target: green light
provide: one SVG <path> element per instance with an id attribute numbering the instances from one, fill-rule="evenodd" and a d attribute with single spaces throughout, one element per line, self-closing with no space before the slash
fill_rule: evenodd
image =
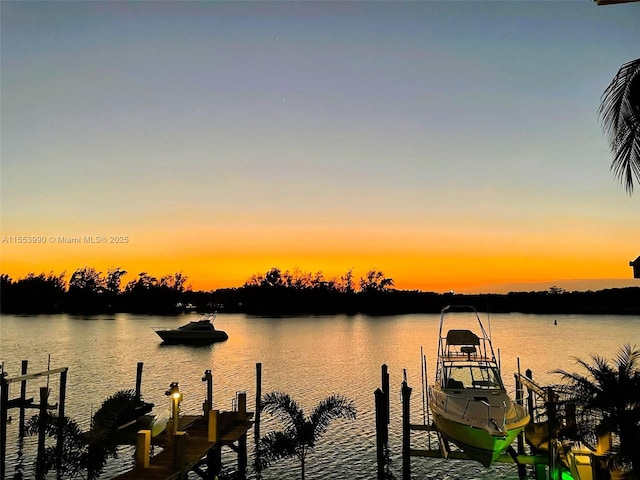
<path id="1" fill-rule="evenodd" d="M 549 478 L 555 480 L 575 480 L 573 476 L 571 475 L 569 471 L 562 469 L 560 466 L 556 466 L 556 468 L 550 471 L 550 474 Z"/>
<path id="2" fill-rule="evenodd" d="M 561 480 L 574 480 L 574 479 L 571 474 L 567 471 L 562 471 L 561 474 Z"/>

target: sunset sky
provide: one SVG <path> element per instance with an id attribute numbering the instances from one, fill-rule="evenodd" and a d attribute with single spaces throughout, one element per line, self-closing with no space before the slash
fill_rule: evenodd
<path id="1" fill-rule="evenodd" d="M 182 271 L 196 290 L 241 286 L 251 275 L 270 269 L 320 271 L 329 279 L 352 269 L 357 279 L 373 268 L 394 279 L 396 288 L 431 291 L 496 292 L 549 288 L 592 289 L 640 284 L 628 263 L 640 254 L 640 187 L 630 197 L 609 172 L 611 158 L 597 113 L 601 95 L 621 65 L 640 56 L 640 3 L 600 6 L 589 0 L 547 2 L 508 1 L 454 2 L 1 2 L 1 220 L 0 271 L 17 279 L 31 272 L 58 273 L 90 265 L 103 272 L 118 265 L 134 276 L 143 271 L 156 276 Z M 81 239 L 80 243 L 62 243 L 62 238 Z"/>

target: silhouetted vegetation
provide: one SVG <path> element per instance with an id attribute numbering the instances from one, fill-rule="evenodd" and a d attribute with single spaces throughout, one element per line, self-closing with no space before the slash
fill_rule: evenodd
<path id="1" fill-rule="evenodd" d="M 103 474 L 109 458 L 117 458 L 119 441 L 118 434 L 120 426 L 136 419 L 151 410 L 153 404 L 143 402 L 132 390 L 121 390 L 106 399 L 92 418 L 90 432 L 83 432 L 74 420 L 68 417 L 62 418 L 63 436 L 62 451 L 60 455 L 55 445 L 50 445 L 45 448 L 42 458 L 38 458 L 37 462 L 41 467 L 36 469 L 36 477 L 59 468 L 59 478 L 71 479 L 76 478 L 91 480 L 97 479 Z M 46 412 L 46 417 L 42 423 L 39 413 L 30 418 L 26 424 L 26 434 L 32 436 L 37 435 L 43 423 L 45 436 L 57 439 L 59 432 L 59 417 L 52 413 Z"/>
<path id="2" fill-rule="evenodd" d="M 640 314 L 640 286 L 594 291 L 580 291 L 568 292 L 555 286 L 545 291 L 513 292 L 506 294 L 479 294 L 471 295 L 394 289 L 394 280 L 378 270 L 371 270 L 357 281 L 351 269 L 338 278 L 325 278 L 321 272 L 311 273 L 296 269 L 292 272 L 273 268 L 263 274 L 253 274 L 242 287 L 220 289 L 213 291 L 193 291 L 187 284 L 188 277 L 181 272 L 157 278 L 143 272 L 122 287 L 122 278 L 128 273 L 120 268 L 109 269 L 106 275 L 91 267 L 76 269 L 66 284 L 65 274 L 30 274 L 15 281 L 7 275 L 0 275 L 0 310 L 4 313 L 36 314 L 41 313 L 71 313 L 86 314 L 116 312 L 172 314 L 188 309 L 261 315 L 348 314 L 360 313 L 374 315 L 420 313 L 438 313 L 447 304 L 473 304 L 478 310 L 496 313 L 519 312 L 541 314 Z"/>
<path id="3" fill-rule="evenodd" d="M 629 194 L 633 193 L 634 181 L 640 182 L 640 58 L 628 62 L 621 66 L 615 77 L 602 95 L 599 113 L 602 118 L 603 129 L 614 157 L 610 168 Z"/>
<path id="4" fill-rule="evenodd" d="M 305 468 L 307 455 L 314 450 L 316 445 L 328 428 L 331 422 L 336 419 L 356 419 L 356 410 L 352 400 L 340 395 L 332 395 L 324 399 L 317 405 L 309 416 L 305 416 L 302 407 L 286 393 L 278 392 L 272 392 L 262 397 L 261 410 L 271 414 L 282 422 L 283 429 L 271 432 L 259 439 L 256 451 L 255 469 L 258 473 L 273 463 L 284 458 L 296 457 L 300 462 L 300 479 L 305 480 Z"/>
<path id="5" fill-rule="evenodd" d="M 638 479 L 640 474 L 640 350 L 626 343 L 619 351 L 616 357 L 611 362 L 597 355 L 593 355 L 590 363 L 582 359 L 576 359 L 576 363 L 584 373 L 576 373 L 560 370 L 556 371 L 570 387 L 569 400 L 577 405 L 577 436 L 572 440 L 579 440 L 588 445 L 595 445 L 599 436 L 604 433 L 609 432 L 617 436 L 619 445 L 610 465 L 611 470 L 620 469 L 627 472 L 622 478 Z"/>

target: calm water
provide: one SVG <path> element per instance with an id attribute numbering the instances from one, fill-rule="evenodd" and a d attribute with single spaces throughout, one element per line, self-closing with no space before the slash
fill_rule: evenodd
<path id="1" fill-rule="evenodd" d="M 277 390 L 287 392 L 304 406 L 307 413 L 325 396 L 336 392 L 354 399 L 358 412 L 357 421 L 335 421 L 307 462 L 307 479 L 332 478 L 371 479 L 376 477 L 374 390 L 380 386 L 380 366 L 385 362 L 389 367 L 392 394 L 390 436 L 394 474 L 401 479 L 401 412 L 400 389 L 404 368 L 412 388 L 412 422 L 422 421 L 420 349 L 427 355 L 429 375 L 433 375 L 439 315 L 411 315 L 378 317 L 342 316 L 290 318 L 264 318 L 241 315 L 218 315 L 216 326 L 230 334 L 227 342 L 204 347 L 163 346 L 151 327 L 173 327 L 197 318 L 197 314 L 166 317 L 119 314 L 87 317 L 63 315 L 26 317 L 3 316 L 0 321 L 0 358 L 10 376 L 20 375 L 20 360 L 29 360 L 29 372 L 46 370 L 49 356 L 52 368 L 69 366 L 66 413 L 87 429 L 92 411 L 98 409 L 104 400 L 118 390 L 135 387 L 136 363 L 144 362 L 142 393 L 145 400 L 156 404 L 155 413 L 169 406 L 165 392 L 171 382 L 177 381 L 183 393 L 182 412 L 198 415 L 206 393 L 202 377 L 206 368 L 213 371 L 215 408 L 230 410 L 237 391 L 247 391 L 249 411 L 255 409 L 256 363 L 262 363 L 262 393 Z M 530 367 L 539 383 L 558 383 L 558 376 L 549 372 L 558 368 L 575 371 L 574 357 L 588 358 L 592 353 L 611 359 L 625 342 L 640 346 L 640 316 L 552 316 L 515 314 L 495 315 L 489 319 L 495 347 L 499 348 L 505 383 L 512 390 L 519 357 L 522 371 Z M 502 465 L 488 469 L 470 462 L 415 458 L 412 462 L 413 479 L 518 479 L 514 466 Z M 18 448 L 16 420 L 8 427 L 8 478 L 21 469 L 25 478 L 33 477 L 35 438 L 27 438 L 22 449 Z M 298 479 L 297 462 L 283 462 L 267 470 L 264 479 Z M 110 464 L 105 479 L 128 469 L 132 461 L 132 449 L 124 446 L 119 459 Z M 38 397 L 38 387 L 46 385 L 46 378 L 28 382 L 28 396 Z M 426 438 L 415 433 L 411 440 L 414 447 L 426 447 Z M 58 376 L 51 378 L 52 403 L 57 402 Z M 266 417 L 261 427 L 263 434 L 278 425 Z M 222 459 L 232 468 L 236 456 L 227 450 Z M 14 386 L 10 397 L 18 395 L 20 387 Z M 17 410 L 11 411 L 17 421 Z"/>

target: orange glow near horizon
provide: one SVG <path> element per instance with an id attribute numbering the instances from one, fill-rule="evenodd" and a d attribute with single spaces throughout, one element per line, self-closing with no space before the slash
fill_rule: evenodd
<path id="1" fill-rule="evenodd" d="M 66 279 L 78 268 L 93 267 L 105 274 L 109 268 L 120 267 L 128 272 L 123 284 L 135 278 L 141 271 L 157 277 L 182 271 L 189 279 L 188 283 L 196 291 L 240 286 L 254 274 L 263 273 L 274 267 L 289 271 L 322 272 L 326 279 L 338 278 L 352 268 L 356 281 L 373 268 L 394 279 L 395 289 L 444 292 L 452 290 L 461 292 L 495 288 L 489 286 L 543 282 L 577 279 L 628 279 L 633 284 L 626 257 L 632 258 L 633 254 L 613 256 L 606 247 L 586 241 L 577 246 L 569 240 L 555 239 L 552 247 L 546 246 L 543 236 L 527 235 L 522 240 L 512 233 L 475 232 L 473 236 L 456 231 L 435 233 L 418 229 L 405 230 L 361 229 L 324 230 L 318 229 L 263 229 L 255 231 L 235 227 L 216 231 L 203 229 L 180 232 L 136 232 L 124 243 L 86 244 L 49 243 L 38 245 L 2 244 L 1 270 L 16 280 L 30 273 L 66 273 Z"/>

